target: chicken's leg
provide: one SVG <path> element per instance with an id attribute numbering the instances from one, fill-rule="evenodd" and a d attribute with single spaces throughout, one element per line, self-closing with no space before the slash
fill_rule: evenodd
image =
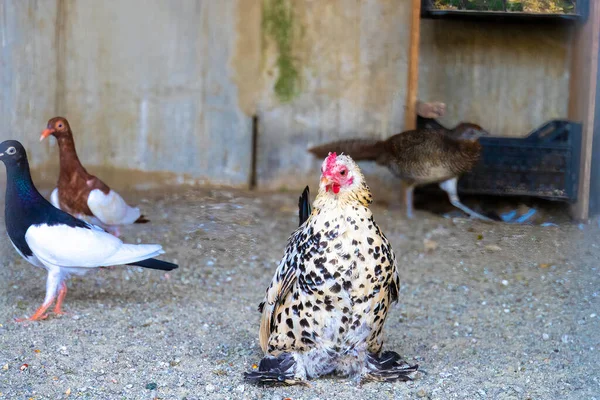
<path id="1" fill-rule="evenodd" d="M 457 192 L 457 178 L 453 178 L 440 183 L 439 187 L 447 193 L 451 204 L 460 209 L 472 217 L 480 219 L 486 221 L 492 221 L 492 220 L 472 210 L 460 202 Z"/>
<path id="2" fill-rule="evenodd" d="M 413 194 L 415 186 L 414 184 L 409 184 L 404 182 L 403 184 L 405 193 L 405 197 L 404 199 L 406 210 L 406 214 L 408 219 L 412 219 L 414 217 L 413 210 Z"/>

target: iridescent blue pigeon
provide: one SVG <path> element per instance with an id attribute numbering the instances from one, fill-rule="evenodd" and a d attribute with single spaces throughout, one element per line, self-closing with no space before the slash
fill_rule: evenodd
<path id="1" fill-rule="evenodd" d="M 151 269 L 169 271 L 179 267 L 174 264 L 152 258 L 164 253 L 160 245 L 138 245 L 124 244 L 121 240 L 98 227 L 73 217 L 50 204 L 38 191 L 32 182 L 26 152 L 20 142 L 13 140 L 8 140 L 0 143 L 0 160 L 6 165 L 7 179 L 5 210 L 5 224 L 11 243 L 23 258 L 33 265 L 47 270 L 46 295 L 43 303 L 28 320 L 37 320 L 46 318 L 46 311 L 56 298 L 54 313 L 62 314 L 62 303 L 67 291 L 65 281 L 71 274 L 82 275 L 93 268 L 124 264 L 135 265 Z"/>

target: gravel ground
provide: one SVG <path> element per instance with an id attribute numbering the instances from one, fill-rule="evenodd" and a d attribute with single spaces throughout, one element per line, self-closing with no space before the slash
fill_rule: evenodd
<path id="1" fill-rule="evenodd" d="M 125 228 L 123 238 L 129 242 L 162 243 L 167 253 L 162 258 L 180 263 L 180 268 L 168 274 L 133 267 L 106 269 L 70 280 L 65 315 L 34 323 L 14 323 L 14 318 L 32 314 L 44 297 L 45 273 L 20 259 L 3 233 L 0 238 L 0 399 L 49 399 L 68 398 L 111 399 L 316 399 L 600 399 L 600 322 L 599 230 L 597 224 L 581 226 L 568 223 L 550 227 L 482 223 L 465 219 L 447 219 L 419 210 L 416 219 L 407 222 L 400 207 L 373 206 L 375 217 L 397 252 L 402 281 L 401 300 L 392 310 L 386 325 L 386 349 L 393 349 L 423 368 L 414 382 L 355 386 L 345 379 L 332 377 L 314 381 L 311 388 L 260 388 L 244 384 L 241 374 L 262 357 L 258 342 L 259 313 L 255 310 L 282 254 L 285 242 L 297 223 L 297 193 L 251 193 L 246 191 L 179 188 L 164 194 L 155 191 L 129 192 L 126 197 L 141 206 L 153 223 Z"/>

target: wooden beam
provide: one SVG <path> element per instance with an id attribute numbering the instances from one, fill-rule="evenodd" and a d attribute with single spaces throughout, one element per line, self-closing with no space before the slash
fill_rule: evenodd
<path id="1" fill-rule="evenodd" d="M 418 85 L 419 46 L 420 38 L 420 24 L 421 0 L 411 0 L 412 5 L 410 25 L 410 39 L 408 59 L 408 69 L 407 92 L 406 104 L 405 123 L 405 130 L 411 130 L 416 128 L 416 120 L 417 114 L 416 109 L 417 105 Z"/>
<path id="2" fill-rule="evenodd" d="M 585 24 L 578 26 L 574 35 L 572 43 L 572 55 L 569 104 L 569 119 L 583 123 L 582 136 L 581 158 L 579 178 L 578 200 L 571 208 L 572 217 L 578 220 L 587 220 L 589 216 L 589 204 L 593 135 L 598 68 L 598 53 L 600 49 L 600 1 L 590 1 L 590 9 L 589 16 Z"/>

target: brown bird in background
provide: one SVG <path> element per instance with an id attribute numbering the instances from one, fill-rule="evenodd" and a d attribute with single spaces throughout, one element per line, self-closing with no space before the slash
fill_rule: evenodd
<path id="1" fill-rule="evenodd" d="M 139 208 L 129 206 L 120 195 L 98 178 L 88 173 L 81 163 L 77 155 L 71 129 L 67 119 L 60 117 L 55 117 L 48 121 L 47 128 L 43 130 L 40 140 L 44 139 L 52 134 L 58 141 L 60 159 L 60 172 L 57 186 L 51 194 L 51 203 L 56 207 L 72 215 L 89 223 L 102 227 L 115 235 L 119 237 L 119 225 L 150 222 L 141 213 Z"/>
<path id="2" fill-rule="evenodd" d="M 406 131 L 395 135 L 385 140 L 369 139 L 351 139 L 331 142 L 307 150 L 318 157 L 324 157 L 331 152 L 349 154 L 354 160 L 374 161 L 379 165 L 385 166 L 396 176 L 402 180 L 405 186 L 405 199 L 408 219 L 413 217 L 413 191 L 416 186 L 434 183 L 439 183 L 440 188 L 447 192 L 449 199 L 452 204 L 472 217 L 490 221 L 490 219 L 472 210 L 461 203 L 457 193 L 457 181 L 462 174 L 469 171 L 479 160 L 481 149 L 478 138 L 489 134 L 479 126 L 471 123 L 461 123 L 453 129 L 437 128 L 429 128 Z"/>

